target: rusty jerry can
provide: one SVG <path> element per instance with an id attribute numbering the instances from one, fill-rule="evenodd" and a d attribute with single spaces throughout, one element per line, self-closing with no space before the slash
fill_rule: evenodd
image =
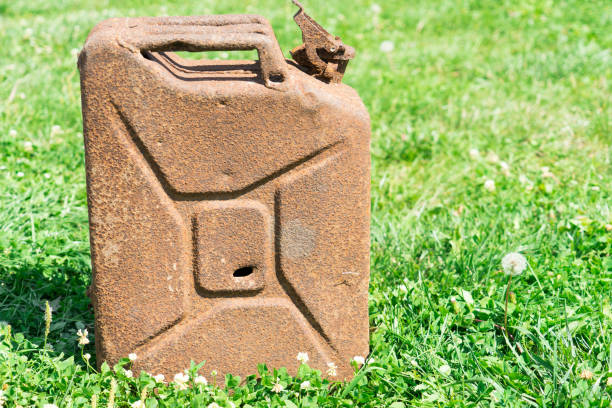
<path id="1" fill-rule="evenodd" d="M 368 355 L 370 128 L 368 114 L 356 91 L 339 82 L 353 51 L 308 18 L 301 8 L 294 17 L 303 30 L 303 45 L 293 50 L 295 61 L 285 60 L 267 20 L 253 15 L 109 19 L 93 28 L 78 59 L 81 78 L 93 279 L 89 292 L 95 310 L 95 338 L 98 365 L 105 360 L 111 364 L 133 352 L 138 355 L 132 370 L 171 376 L 189 367 L 190 361 L 206 363 L 200 372 L 241 375 L 255 374 L 258 362 L 297 371 L 296 354 L 307 352 L 312 366 L 326 372 L 331 362 L 337 367 L 338 379 L 352 376 L 351 357 Z M 183 60 L 171 51 L 251 50 L 256 48 L 260 61 Z"/>

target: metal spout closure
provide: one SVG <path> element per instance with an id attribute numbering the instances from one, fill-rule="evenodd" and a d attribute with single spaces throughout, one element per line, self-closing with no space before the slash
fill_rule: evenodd
<path id="1" fill-rule="evenodd" d="M 303 44 L 295 48 L 290 52 L 294 60 L 310 74 L 316 78 L 328 83 L 340 83 L 349 60 L 354 58 L 355 52 L 354 48 L 345 44 L 341 41 L 340 37 L 331 35 L 311 17 L 305 13 L 302 5 L 296 0 L 291 0 L 300 10 L 293 16 L 295 21 L 302 31 L 302 36 Z"/>

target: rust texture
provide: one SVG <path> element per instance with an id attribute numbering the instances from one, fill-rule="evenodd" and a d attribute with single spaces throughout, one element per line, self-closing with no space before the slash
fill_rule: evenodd
<path id="1" fill-rule="evenodd" d="M 334 36 L 329 33 L 313 19 L 303 11 L 303 7 L 297 0 L 293 0 L 294 4 L 299 7 L 298 12 L 294 15 L 294 19 L 302 31 L 303 44 L 293 49 L 291 54 L 295 61 L 301 66 L 305 68 L 306 72 L 325 82 L 340 83 L 344 74 L 349 60 L 354 58 L 355 52 L 353 47 L 343 44 L 339 36 Z"/>
<path id="2" fill-rule="evenodd" d="M 330 361 L 338 365 L 338 380 L 352 376 L 351 357 L 368 354 L 369 215 L 370 162 L 369 149 L 370 127 L 368 114 L 356 92 L 344 84 L 321 82 L 285 60 L 267 20 L 250 14 L 217 16 L 109 19 L 95 26 L 79 56 L 93 275 L 91 293 L 95 314 L 97 361 L 112 363 L 134 351 L 138 356 L 133 369 L 171 376 L 189 367 L 190 361 L 207 361 L 202 370 L 246 376 L 256 371 L 257 363 L 265 362 L 271 367 L 285 366 L 295 375 L 297 352 L 308 352 L 312 366 L 324 371 Z M 174 51 L 245 50 L 257 49 L 259 61 L 190 60 L 179 57 Z"/>

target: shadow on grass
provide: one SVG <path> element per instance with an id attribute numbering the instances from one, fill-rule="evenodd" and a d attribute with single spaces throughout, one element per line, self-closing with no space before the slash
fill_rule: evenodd
<path id="1" fill-rule="evenodd" d="M 48 343 L 57 352 L 68 356 L 81 354 L 76 339 L 77 328 L 87 328 L 89 333 L 93 334 L 93 312 L 90 301 L 86 294 L 90 279 L 90 266 L 74 259 L 59 265 L 53 265 L 27 262 L 20 265 L 0 266 L 0 276 L 2 280 L 0 287 L 0 320 L 11 325 L 14 333 L 22 333 L 35 344 L 43 344 L 45 326 L 44 315 L 46 300 L 53 309 Z M 94 355 L 93 335 L 90 335 L 90 343 L 84 350 Z"/>

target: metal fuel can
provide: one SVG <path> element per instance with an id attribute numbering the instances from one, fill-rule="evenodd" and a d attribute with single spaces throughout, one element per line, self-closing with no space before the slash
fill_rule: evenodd
<path id="1" fill-rule="evenodd" d="M 202 372 L 245 376 L 256 372 L 258 362 L 296 372 L 298 353 L 308 353 L 310 365 L 325 372 L 336 366 L 337 380 L 352 376 L 351 358 L 368 354 L 370 127 L 368 113 L 356 92 L 340 81 L 353 50 L 319 26 L 308 26 L 312 20 L 301 8 L 294 18 L 302 28 L 304 44 L 292 50 L 293 60 L 285 60 L 269 23 L 257 15 L 232 15 L 107 19 L 91 31 L 79 56 L 93 281 L 89 291 L 95 314 L 95 340 L 98 363 L 113 363 L 133 352 L 138 356 L 131 369 L 170 376 L 189 368 L 191 362 L 205 362 Z M 258 61 L 188 59 L 178 56 L 177 51 L 228 51 L 257 49 Z"/>

